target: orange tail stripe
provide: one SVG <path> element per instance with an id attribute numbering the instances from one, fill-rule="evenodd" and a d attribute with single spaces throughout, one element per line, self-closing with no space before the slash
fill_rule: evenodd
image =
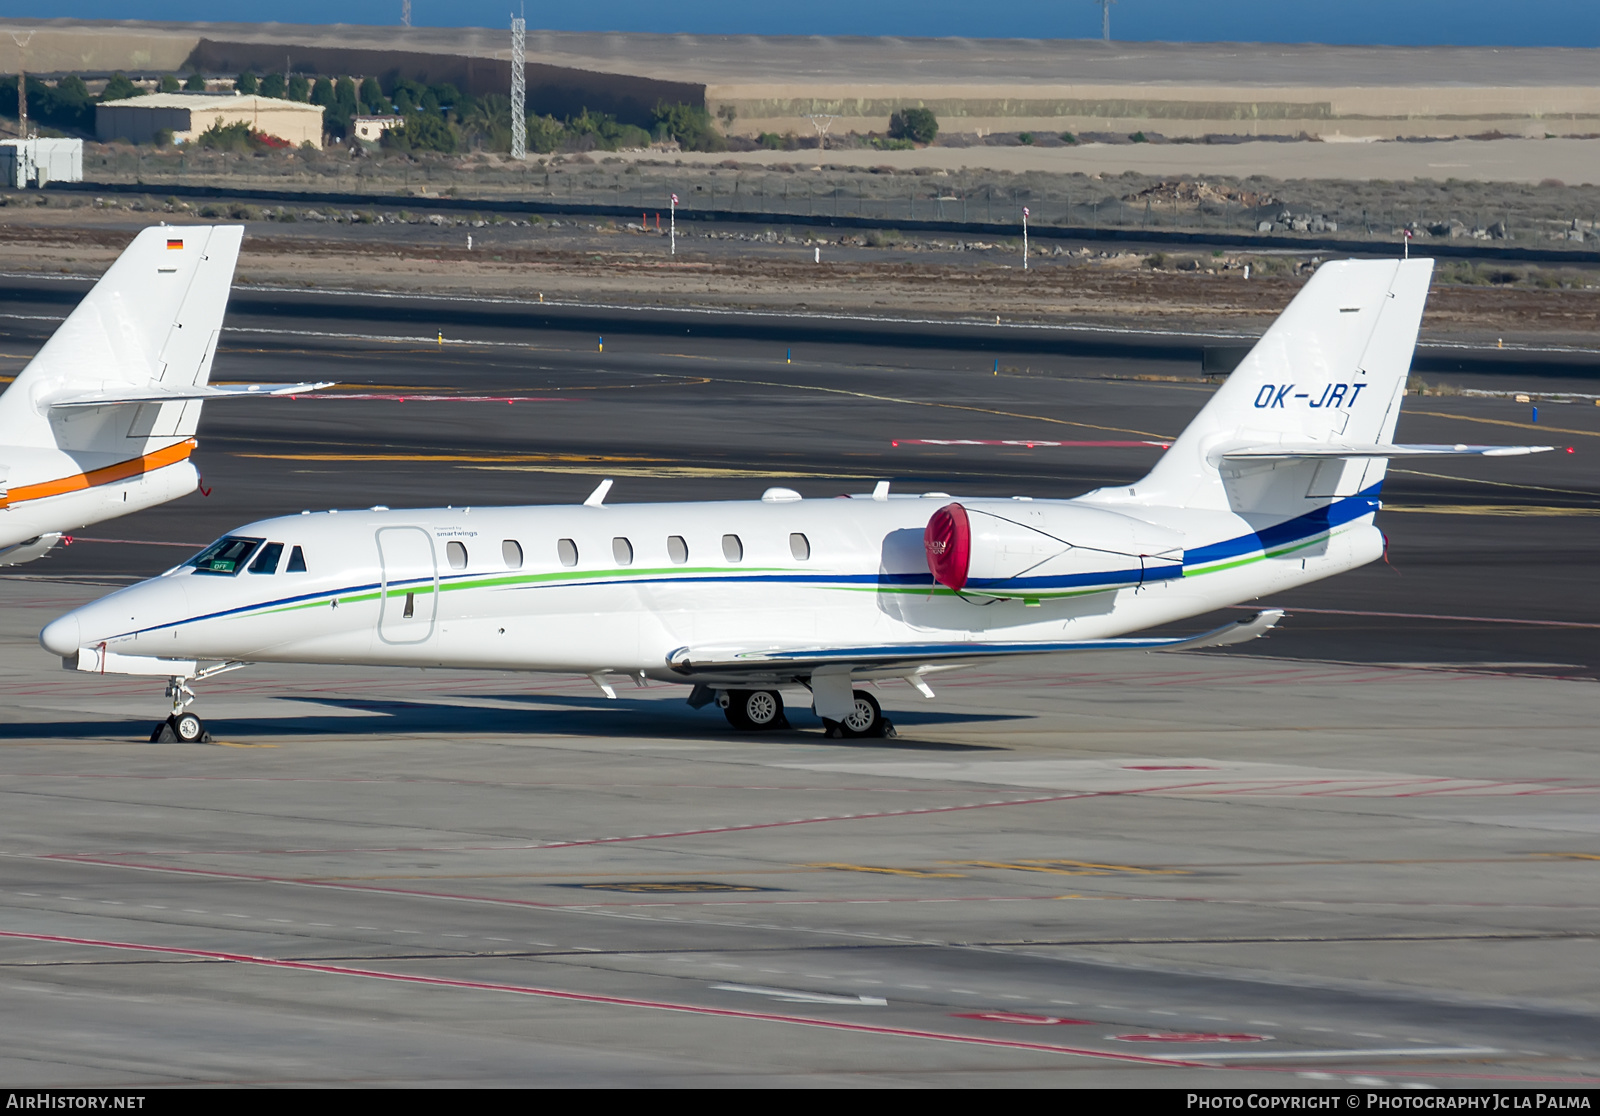
<path id="1" fill-rule="evenodd" d="M 16 504 L 126 480 L 188 459 L 198 443 L 191 438 L 137 458 L 67 477 L 13 488 L 0 501 L 0 508 L 8 507 Z"/>

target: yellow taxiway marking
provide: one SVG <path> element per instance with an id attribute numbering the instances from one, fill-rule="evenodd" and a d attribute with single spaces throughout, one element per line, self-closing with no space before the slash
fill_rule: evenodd
<path id="1" fill-rule="evenodd" d="M 353 462 L 400 462 L 490 464 L 494 463 L 517 464 L 547 463 L 665 465 L 670 463 L 669 459 L 599 455 L 521 454 L 481 455 L 457 454 L 312 453 L 294 454 L 238 453 L 233 456 L 248 458 L 297 461 Z"/>
<path id="2" fill-rule="evenodd" d="M 836 870 L 902 876 L 916 878 L 933 878 L 937 879 L 966 878 L 962 873 L 942 873 L 919 870 L 840 863 L 820 862 L 803 865 L 807 868 Z"/>
<path id="3" fill-rule="evenodd" d="M 1596 437 L 1600 437 L 1600 431 L 1553 427 L 1542 424 L 1526 423 L 1507 420 L 1468 416 L 1437 412 L 1411 411 L 1410 414 L 1449 419 L 1560 434 L 1567 434 Z"/>
<path id="4" fill-rule="evenodd" d="M 644 466 L 607 466 L 604 470 L 608 475 L 653 478 L 719 478 L 865 480 L 878 474 L 780 471 L 665 465 L 652 467 Z M 574 474 L 592 474 L 597 470 L 592 466 L 568 465 L 473 465 L 467 467 L 482 471 L 514 471 Z"/>
<path id="5" fill-rule="evenodd" d="M 1158 869 L 1133 866 L 1094 863 L 1063 859 L 1027 860 L 1012 862 L 978 861 L 944 862 L 969 866 L 1040 872 L 1067 875 L 1100 875 L 1123 874 L 1150 875 L 1181 875 L 1190 873 L 1181 869 Z"/>
<path id="6" fill-rule="evenodd" d="M 1591 491 L 1522 484 L 1510 482 L 1433 473 L 1408 469 L 1399 469 L 1390 467 L 1389 473 L 1418 476 L 1434 479 L 1444 479 L 1465 483 L 1508 488 L 1527 491 L 1534 491 L 1585 496 L 1593 496 Z"/>
<path id="7" fill-rule="evenodd" d="M 277 744 L 255 743 L 238 743 L 213 740 L 208 742 L 210 745 L 232 748 L 244 749 L 259 748 L 278 748 Z"/>
<path id="8" fill-rule="evenodd" d="M 965 411 L 1100 431 L 1132 434 L 1168 442 L 1173 440 L 1167 435 L 1126 428 L 1099 425 L 975 406 L 893 397 L 849 390 L 812 385 L 788 384 L 750 380 L 723 379 L 717 382 L 729 384 L 746 384 L 842 395 L 862 399 L 908 405 Z"/>
<path id="9" fill-rule="evenodd" d="M 1382 510 L 1387 512 L 1504 517 L 1587 517 L 1600 516 L 1600 508 L 1575 508 L 1552 506 L 1522 505 L 1410 505 L 1392 504 L 1384 502 Z"/>
<path id="10" fill-rule="evenodd" d="M 1557 853 L 1535 853 L 1530 855 L 1547 858 L 1600 861 L 1600 854 L 1579 853 L 1571 852 L 1561 852 Z"/>

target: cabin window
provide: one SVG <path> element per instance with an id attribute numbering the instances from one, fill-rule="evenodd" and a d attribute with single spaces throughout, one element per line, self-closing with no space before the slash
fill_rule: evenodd
<path id="1" fill-rule="evenodd" d="M 615 537 L 613 541 L 613 554 L 616 564 L 620 566 L 627 566 L 632 564 L 634 559 L 634 553 L 631 541 L 624 537 Z"/>
<path id="2" fill-rule="evenodd" d="M 468 563 L 468 553 L 464 544 L 459 541 L 451 541 L 446 544 L 446 554 L 448 563 L 451 568 L 459 570 L 466 568 Z"/>
<path id="3" fill-rule="evenodd" d="M 520 569 L 523 564 L 523 552 L 519 542 L 515 540 L 503 540 L 502 545 L 502 558 L 507 569 Z"/>
<path id="4" fill-rule="evenodd" d="M 805 533 L 790 533 L 789 540 L 792 555 L 796 561 L 805 561 L 809 559 L 811 552 L 809 541 Z"/>
<path id="5" fill-rule="evenodd" d="M 195 568 L 197 573 L 235 576 L 264 540 L 257 538 L 230 537 L 214 542 L 188 563 Z"/>
<path id="6" fill-rule="evenodd" d="M 258 555 L 250 565 L 249 569 L 252 574 L 275 574 L 283 552 L 284 544 L 280 542 L 269 542 L 260 551 Z"/>
<path id="7" fill-rule="evenodd" d="M 579 554 L 577 545 L 574 540 L 567 538 L 558 540 L 557 547 L 558 558 L 562 566 L 573 567 L 577 565 L 579 560 Z"/>
<path id="8" fill-rule="evenodd" d="M 689 551 L 686 540 L 681 536 L 674 535 L 667 538 L 667 550 L 670 560 L 676 564 L 683 564 L 688 561 Z"/>
<path id="9" fill-rule="evenodd" d="M 297 545 L 292 548 L 290 557 L 285 570 L 286 573 L 302 573 L 307 572 L 307 566 L 301 545 Z"/>
<path id="10" fill-rule="evenodd" d="M 722 538 L 722 547 L 725 558 L 730 562 L 741 562 L 743 555 L 743 547 L 739 536 L 732 534 L 725 534 Z"/>

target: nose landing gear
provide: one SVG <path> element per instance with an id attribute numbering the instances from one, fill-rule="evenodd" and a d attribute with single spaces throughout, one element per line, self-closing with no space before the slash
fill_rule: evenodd
<path id="1" fill-rule="evenodd" d="M 187 707 L 196 700 L 196 695 L 190 686 L 191 683 L 248 665 L 242 662 L 227 662 L 207 667 L 192 675 L 175 675 L 168 678 L 165 695 L 172 700 L 172 712 L 166 719 L 155 726 L 149 738 L 151 743 L 209 743 L 212 738 L 198 714 L 187 711 Z"/>

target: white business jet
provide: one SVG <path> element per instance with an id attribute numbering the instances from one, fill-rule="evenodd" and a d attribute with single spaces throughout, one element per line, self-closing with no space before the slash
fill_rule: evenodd
<path id="1" fill-rule="evenodd" d="M 142 230 L 0 397 L 0 566 L 14 566 L 44 556 L 70 531 L 171 500 L 195 490 L 199 475 L 190 460 L 204 400 L 306 392 L 329 384 L 209 385 L 209 379 L 242 238 L 243 226 L 164 226 Z"/>
<path id="2" fill-rule="evenodd" d="M 1264 634 L 1283 615 L 1277 609 L 1188 638 L 1128 636 L 1327 577 L 1379 558 L 1384 540 L 1374 524 L 1384 472 L 1393 457 L 1533 453 L 1551 448 L 1391 444 L 1433 265 L 1416 261 L 1341 261 L 1323 265 L 1144 480 L 1067 500 L 890 494 L 887 481 L 869 495 L 811 501 L 780 487 L 753 501 L 606 505 L 608 479 L 581 505 L 310 512 L 252 523 L 215 542 L 185 564 L 60 617 L 41 632 L 41 643 L 73 670 L 166 676 L 174 712 L 151 739 L 201 740 L 205 727 L 188 708 L 192 681 L 260 661 L 585 673 L 609 696 L 618 678 L 688 683 L 693 707 L 716 701 L 736 727 L 784 725 L 783 693 L 805 693 L 833 737 L 882 735 L 889 724 L 863 680 L 901 679 L 930 697 L 929 674 L 997 656 L 1084 651 L 1172 651 L 1232 644 Z"/>

